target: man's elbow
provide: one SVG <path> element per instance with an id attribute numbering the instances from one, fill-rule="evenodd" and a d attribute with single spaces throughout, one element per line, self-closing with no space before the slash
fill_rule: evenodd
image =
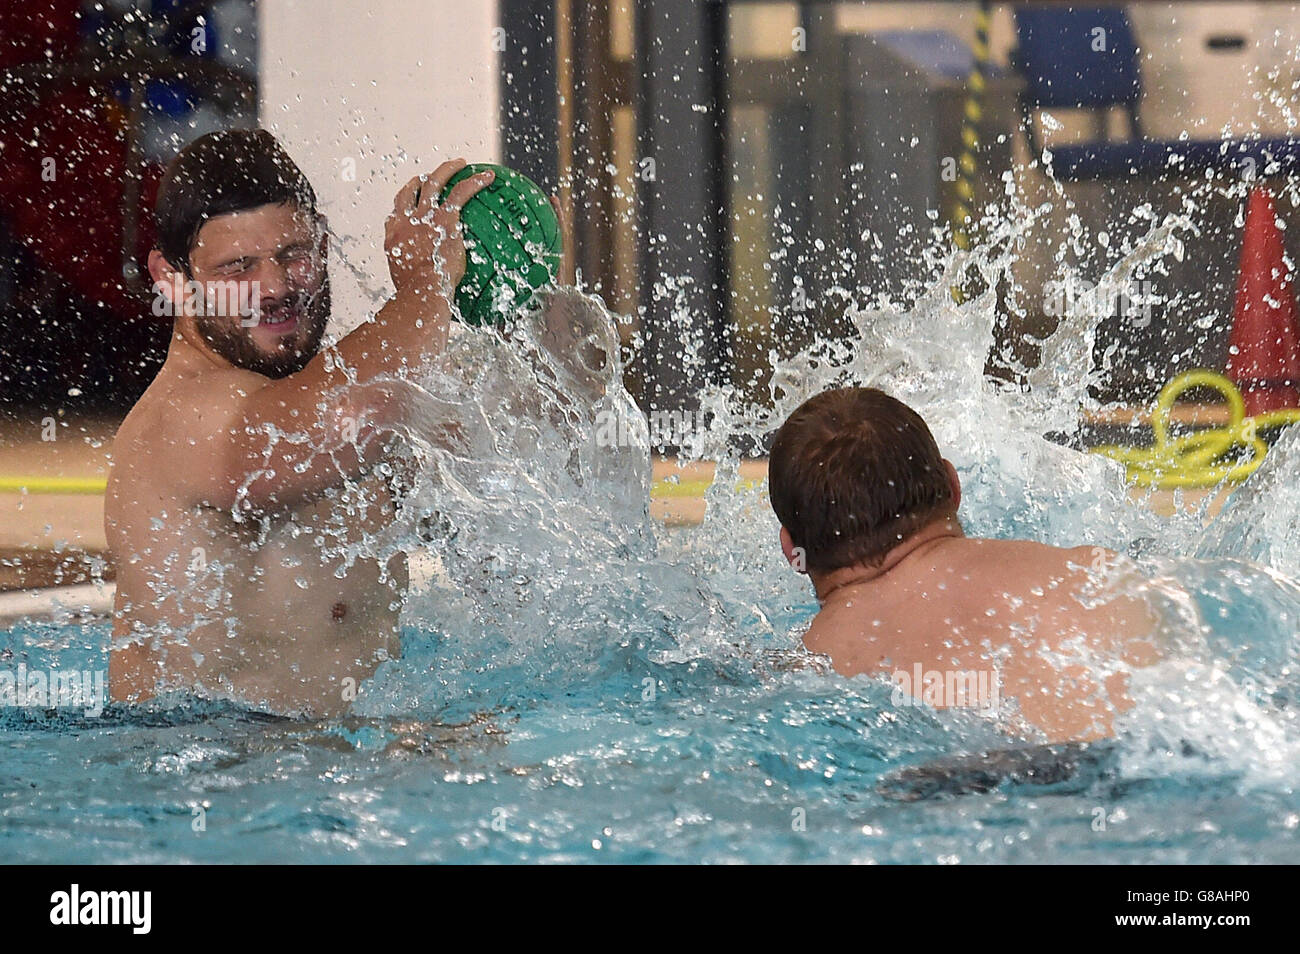
<path id="1" fill-rule="evenodd" d="M 284 458 L 229 478 L 225 483 L 220 503 L 237 521 L 246 516 L 259 517 L 292 509 L 360 477 L 383 456 L 387 432 L 376 428 L 363 428 L 355 442 L 338 442 L 329 447 L 314 448 L 295 458 Z"/>

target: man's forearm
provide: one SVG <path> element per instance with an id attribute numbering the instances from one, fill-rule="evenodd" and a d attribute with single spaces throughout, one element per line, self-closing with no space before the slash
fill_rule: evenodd
<path id="1" fill-rule="evenodd" d="M 450 295 L 437 292 L 419 293 L 408 289 L 397 291 L 372 320 L 342 338 L 336 349 L 350 383 L 343 388 L 335 413 L 350 421 L 354 429 L 347 442 L 365 446 L 357 466 L 364 467 L 384 456 L 384 449 L 390 442 L 369 440 L 370 435 L 391 430 L 399 414 L 399 393 L 381 384 L 385 379 L 404 378 L 408 372 L 444 351 L 448 340 L 451 315 Z"/>
<path id="2" fill-rule="evenodd" d="M 328 366 L 323 352 L 302 372 L 274 384 L 269 390 L 301 393 L 302 399 L 263 393 L 271 401 L 259 401 L 262 423 L 271 423 L 279 433 L 301 435 L 279 450 L 278 461 L 267 468 L 255 443 L 249 450 L 248 463 L 261 473 L 245 486 L 243 497 L 257 508 L 281 506 L 319 493 L 343 480 L 357 477 L 386 456 L 392 442 L 384 439 L 399 421 L 403 404 L 401 388 L 388 385 L 445 349 L 452 311 L 447 294 L 420 295 L 410 290 L 399 290 L 370 321 L 349 333 L 334 347 L 333 367 Z M 303 399 L 315 405 L 315 413 L 294 413 L 294 405 L 306 410 Z"/>
<path id="3" fill-rule="evenodd" d="M 408 288 L 397 292 L 376 314 L 374 320 L 362 325 L 344 337 L 336 347 L 356 384 L 365 384 L 376 378 L 395 375 L 443 351 L 448 339 L 451 316 L 450 294 L 441 292 L 419 293 Z"/>

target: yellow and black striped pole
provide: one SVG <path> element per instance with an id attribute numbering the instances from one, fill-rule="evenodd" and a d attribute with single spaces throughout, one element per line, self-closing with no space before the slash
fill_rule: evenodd
<path id="1" fill-rule="evenodd" d="M 954 242 L 959 249 L 967 252 L 971 246 L 971 231 L 974 225 L 972 209 L 975 197 L 973 178 L 977 170 L 977 156 L 980 147 L 979 128 L 983 115 L 983 98 L 986 90 L 990 59 L 989 30 L 991 18 L 991 0 L 980 0 L 976 8 L 975 31 L 972 68 L 969 74 L 960 135 L 961 149 L 958 159 L 950 221 Z M 967 298 L 964 288 L 956 284 L 952 289 L 953 299 L 959 303 Z"/>

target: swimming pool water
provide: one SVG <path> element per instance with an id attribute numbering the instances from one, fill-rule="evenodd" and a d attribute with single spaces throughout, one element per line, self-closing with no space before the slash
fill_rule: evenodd
<path id="1" fill-rule="evenodd" d="M 423 676 L 424 728 L 412 727 L 409 713 L 308 725 L 210 701 L 181 698 L 130 712 L 112 706 L 98 719 L 72 713 L 6 709 L 0 722 L 0 856 L 7 862 L 780 862 L 1294 862 L 1300 806 L 1293 769 L 1259 779 L 1237 756 L 1173 738 L 1164 746 L 1146 732 L 1121 740 L 1119 759 L 1056 786 L 1005 785 L 986 793 L 900 803 L 877 789 L 887 773 L 949 754 L 1007 745 L 978 717 L 891 706 L 889 685 L 863 678 L 848 680 L 799 667 L 793 639 L 777 637 L 709 657 L 656 663 L 652 644 L 624 646 L 616 628 L 598 658 L 566 667 L 521 658 L 499 668 L 469 658 L 475 641 L 410 628 L 403 658 L 378 674 L 369 700 L 383 708 Z M 95 666 L 108 626 L 25 625 L 0 635 L 9 664 Z M 772 621 L 780 631 L 813 609 L 805 604 Z"/>

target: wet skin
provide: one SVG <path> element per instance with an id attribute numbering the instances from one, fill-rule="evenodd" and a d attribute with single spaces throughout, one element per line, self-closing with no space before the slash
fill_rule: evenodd
<path id="1" fill-rule="evenodd" d="M 220 691 L 276 711 L 326 717 L 344 711 L 383 658 L 399 653 L 397 623 L 407 580 L 404 558 L 348 560 L 347 548 L 392 519 L 395 502 L 375 470 L 390 454 L 391 427 L 399 411 L 370 383 L 442 350 L 447 339 L 451 291 L 465 268 L 457 209 L 491 178 L 478 175 L 459 184 L 442 207 L 434 204 L 444 182 L 464 165 L 458 160 L 404 186 L 387 225 L 386 242 L 396 293 L 373 320 L 342 339 L 334 350 L 355 376 L 356 386 L 314 350 L 324 316 L 312 312 L 326 285 L 324 232 L 310 216 L 286 205 L 268 205 L 210 219 L 201 229 L 191 256 L 191 279 L 204 283 L 233 280 L 260 283 L 262 311 L 256 323 L 234 314 L 206 335 L 195 315 L 178 316 L 165 365 L 117 432 L 106 502 L 106 532 L 118 569 L 110 690 L 116 701 L 142 700 L 169 686 Z M 169 288 L 178 272 L 155 250 L 149 261 L 154 280 Z M 300 367 L 291 373 L 267 377 L 232 360 L 264 366 Z M 269 441 L 267 427 L 303 440 Z"/>
<path id="2" fill-rule="evenodd" d="M 834 669 L 843 675 L 913 673 L 917 663 L 924 672 L 998 672 L 998 701 L 993 715 L 1006 731 L 1047 741 L 1092 740 L 1112 734 L 1115 715 L 1131 707 L 1123 668 L 1150 664 L 1158 658 L 1155 636 L 1157 620 L 1145 603 L 1129 595 L 1101 593 L 1097 586 L 1102 572 L 1114 564 L 1115 555 L 1096 547 L 1061 549 L 1031 541 L 967 538 L 953 510 L 922 528 L 891 551 L 879 567 L 847 567 L 829 573 L 811 574 L 821 608 L 803 639 L 808 650 L 829 656 Z M 941 698 L 931 701 L 938 709 L 978 700 Z M 788 559 L 794 556 L 792 539 L 784 529 L 781 538 Z M 955 501 L 960 501 L 960 487 L 949 463 Z M 915 687 L 911 695 L 922 698 L 922 687 Z"/>

